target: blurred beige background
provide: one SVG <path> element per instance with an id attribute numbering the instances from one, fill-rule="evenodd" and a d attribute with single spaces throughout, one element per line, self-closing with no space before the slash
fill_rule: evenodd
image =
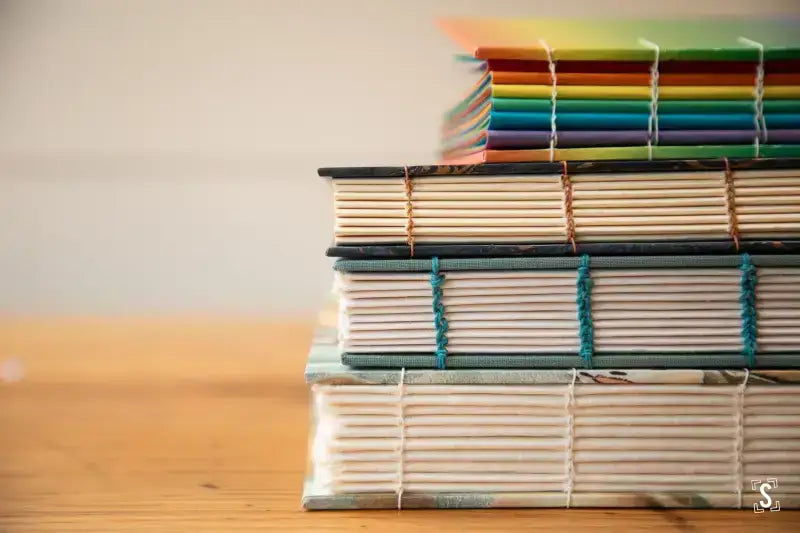
<path id="1" fill-rule="evenodd" d="M 330 281 L 330 261 L 322 255 L 331 237 L 332 218 L 328 188 L 314 171 L 319 166 L 434 162 L 440 113 L 467 89 L 469 76 L 451 58 L 456 49 L 436 31 L 434 18 L 443 15 L 546 16 L 700 16 L 798 13 L 798 0 L 537 1 L 533 0 L 342 1 L 230 1 L 0 0 L 0 313 L 8 315 L 61 314 L 235 314 L 308 313 L 320 303 Z"/>

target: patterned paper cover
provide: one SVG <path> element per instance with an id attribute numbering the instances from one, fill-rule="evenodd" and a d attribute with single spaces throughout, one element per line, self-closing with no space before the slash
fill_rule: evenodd
<path id="1" fill-rule="evenodd" d="M 558 162 L 496 163 L 469 165 L 411 165 L 406 167 L 398 166 L 370 166 L 324 167 L 318 169 L 318 176 L 333 179 L 357 179 L 402 178 L 406 169 L 410 177 L 417 178 L 451 176 L 471 176 L 478 180 L 485 176 L 560 175 L 565 168 L 563 163 Z M 651 161 L 645 160 L 622 160 L 568 162 L 566 169 L 570 175 L 617 173 L 681 172 L 726 170 L 725 159 L 680 159 Z M 727 164 L 731 171 L 748 170 L 759 170 L 800 169 L 800 157 L 766 158 L 754 159 L 746 157 L 737 159 L 728 159 Z"/>

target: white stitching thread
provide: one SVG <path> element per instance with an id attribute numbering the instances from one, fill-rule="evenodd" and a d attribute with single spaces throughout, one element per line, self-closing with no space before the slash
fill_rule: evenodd
<path id="1" fill-rule="evenodd" d="M 577 375 L 577 370 L 573 368 L 572 379 L 568 391 L 566 404 L 568 436 L 567 451 L 565 458 L 565 470 L 567 475 L 566 498 L 566 509 L 571 506 L 574 481 L 574 468 L 573 453 L 574 431 L 574 394 Z"/>
<path id="2" fill-rule="evenodd" d="M 754 123 L 756 130 L 756 135 L 754 141 L 755 158 L 760 157 L 760 142 L 768 142 L 768 131 L 763 110 L 765 66 L 764 61 L 764 45 L 760 43 L 747 38 L 739 36 L 738 41 L 749 46 L 754 47 L 758 49 L 758 63 L 756 69 L 756 73 L 754 89 Z"/>
<path id="3" fill-rule="evenodd" d="M 398 414 L 399 432 L 397 486 L 396 490 L 397 500 L 397 509 L 402 510 L 402 501 L 404 481 L 404 465 L 405 431 L 405 424 L 404 401 L 406 389 L 405 380 L 406 370 L 404 366 L 401 370 L 398 386 Z"/>
<path id="4" fill-rule="evenodd" d="M 556 61 L 553 57 L 552 50 L 544 40 L 540 40 L 540 43 L 545 50 L 548 60 L 548 66 L 552 82 L 551 105 L 551 129 L 549 147 L 549 159 L 552 163 L 555 159 L 555 149 L 557 145 L 557 129 L 556 118 L 557 96 L 557 84 Z"/>
<path id="5" fill-rule="evenodd" d="M 640 38 L 639 43 L 654 50 L 655 56 L 650 69 L 650 86 L 651 90 L 650 113 L 648 121 L 648 139 L 647 143 L 649 160 L 653 160 L 653 144 L 658 145 L 659 136 L 658 113 L 659 87 L 659 80 L 660 46 L 644 38 Z"/>
<path id="6" fill-rule="evenodd" d="M 736 449 L 737 470 L 736 474 L 737 492 L 738 508 L 742 509 L 742 489 L 744 473 L 743 460 L 744 432 L 744 400 L 745 390 L 749 379 L 750 371 L 746 367 L 744 380 L 738 387 L 737 416 Z"/>

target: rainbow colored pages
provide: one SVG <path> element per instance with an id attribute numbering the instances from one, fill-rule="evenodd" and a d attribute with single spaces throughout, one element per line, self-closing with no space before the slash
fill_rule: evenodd
<path id="1" fill-rule="evenodd" d="M 771 507 L 800 507 L 800 432 L 796 423 L 800 414 L 800 375 L 797 371 L 693 370 L 375 370 L 342 367 L 336 346 L 336 313 L 326 312 L 311 352 L 305 376 L 314 395 L 309 470 L 302 501 L 305 509 L 562 507 L 618 507 L 759 508 L 761 483 L 770 483 Z"/>
<path id="2" fill-rule="evenodd" d="M 442 151 L 445 162 L 458 163 L 587 160 L 796 157 L 800 154 L 800 20 L 762 21 L 715 20 L 711 21 L 600 21 L 447 19 L 440 22 L 443 30 L 477 60 L 477 82 L 460 103 L 447 113 L 443 131 Z"/>

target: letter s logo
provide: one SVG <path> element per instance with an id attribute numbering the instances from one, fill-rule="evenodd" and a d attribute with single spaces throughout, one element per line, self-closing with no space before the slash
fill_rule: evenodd
<path id="1" fill-rule="evenodd" d="M 762 500 L 758 502 L 760 506 L 764 509 L 768 509 L 772 506 L 773 500 L 767 492 L 767 490 L 773 487 L 768 483 L 762 483 L 759 488 L 760 492 L 766 500 Z"/>

